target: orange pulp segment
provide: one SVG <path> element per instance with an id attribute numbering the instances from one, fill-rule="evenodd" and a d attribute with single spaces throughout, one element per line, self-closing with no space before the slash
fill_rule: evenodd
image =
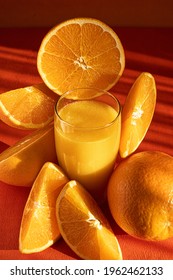
<path id="1" fill-rule="evenodd" d="M 66 184 L 60 193 L 57 199 L 56 206 L 56 211 L 57 219 L 61 235 L 70 247 L 77 255 L 83 259 L 98 259 L 113 259 L 122 259 L 122 255 L 120 247 L 118 241 L 113 232 L 106 218 L 95 201 L 89 193 L 76 181 L 72 180 Z"/>
<path id="2" fill-rule="evenodd" d="M 54 106 L 57 99 L 57 95 L 53 92 L 43 83 L 38 85 L 30 86 L 13 90 L 0 94 L 0 119 L 4 122 L 10 126 L 22 129 L 37 129 L 43 127 L 49 123 L 53 120 L 54 112 Z"/>
<path id="3" fill-rule="evenodd" d="M 57 162 L 55 147 L 54 136 L 54 131 L 53 124 L 49 124 L 49 125 L 41 129 L 37 130 L 23 138 L 12 146 L 3 151 L 0 155 L 0 180 L 6 183 L 11 185 L 22 186 L 31 186 L 33 183 L 43 164 L 48 161 Z"/>
<path id="4" fill-rule="evenodd" d="M 126 157 L 133 153 L 138 147 L 141 142 L 145 136 L 150 124 L 153 117 L 156 101 L 156 89 L 155 80 L 153 76 L 149 73 L 143 71 L 138 77 L 132 86 L 126 99 L 122 112 L 122 125 L 120 145 L 119 151 L 122 158 Z"/>
<path id="5" fill-rule="evenodd" d="M 60 192 L 63 187 L 68 181 L 68 179 L 63 172 L 60 167 L 50 162 L 46 162 L 43 166 L 36 179 L 33 185 L 26 203 L 24 210 L 21 224 L 20 228 L 19 243 L 19 250 L 23 253 L 30 253 L 39 252 L 51 246 L 60 236 L 60 234 L 56 218 L 55 205 L 56 207 L 56 200 Z"/>
<path id="6" fill-rule="evenodd" d="M 122 74 L 125 66 L 125 57 L 123 47 L 119 38 L 115 32 L 108 26 L 104 23 L 96 19 L 90 18 L 74 18 L 61 23 L 50 30 L 44 37 L 38 52 L 37 63 L 39 73 L 46 85 L 55 92 L 61 95 L 63 93 L 74 88 L 83 88 L 87 87 L 98 88 L 108 90 L 116 83 Z"/>

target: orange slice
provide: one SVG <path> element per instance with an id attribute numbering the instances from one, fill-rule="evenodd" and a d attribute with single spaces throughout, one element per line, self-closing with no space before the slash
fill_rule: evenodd
<path id="1" fill-rule="evenodd" d="M 35 129 L 40 128 L 51 122 L 53 120 L 54 112 L 54 106 L 57 99 L 57 95 L 50 90 L 45 84 L 40 84 L 38 85 L 30 86 L 13 90 L 0 94 L 0 119 L 4 122 L 10 126 L 22 129 Z"/>
<path id="2" fill-rule="evenodd" d="M 132 86 L 130 90 L 122 110 L 122 128 L 120 144 L 119 152 L 121 157 L 124 158 L 130 155 L 136 150 L 143 139 L 150 125 L 154 113 L 156 102 L 156 90 L 155 79 L 150 73 L 144 72 L 141 73 Z"/>
<path id="3" fill-rule="evenodd" d="M 67 178 L 60 168 L 60 167 L 50 162 L 44 164 L 33 185 L 26 203 L 24 210 L 21 224 L 20 228 L 19 243 L 19 250 L 23 253 L 30 253 L 39 252 L 49 247 L 60 237 L 60 233 L 57 222 L 55 208 L 56 204 L 56 200 L 60 192 L 64 185 L 68 182 Z"/>
<path id="4" fill-rule="evenodd" d="M 11 185 L 24 186 L 31 186 L 33 183 L 43 164 L 48 161 L 56 162 L 56 155 L 54 139 L 54 131 L 53 124 L 49 124 L 49 125 L 39 130 L 35 131 L 31 134 L 25 137 L 12 146 L 8 148 L 0 154 L 0 180 L 6 183 Z"/>
<path id="5" fill-rule="evenodd" d="M 38 70 L 43 80 L 47 86 L 55 92 L 61 95 L 63 93 L 73 88 L 92 87 L 108 90 L 116 84 L 123 72 L 125 64 L 125 59 L 123 47 L 120 40 L 115 32 L 108 26 L 104 23 L 96 19 L 88 18 L 74 18 L 61 23 L 56 26 L 47 33 L 42 42 L 38 53 L 37 62 Z"/>
<path id="6" fill-rule="evenodd" d="M 60 193 L 57 199 L 56 206 L 57 221 L 59 226 L 60 232 L 62 236 L 66 242 L 77 255 L 83 259 L 98 259 L 110 259 L 115 260 L 122 259 L 122 255 L 120 247 L 118 241 L 113 232 L 106 218 L 101 211 L 99 207 L 95 201 L 89 193 L 77 182 L 73 180 L 67 183 Z"/>

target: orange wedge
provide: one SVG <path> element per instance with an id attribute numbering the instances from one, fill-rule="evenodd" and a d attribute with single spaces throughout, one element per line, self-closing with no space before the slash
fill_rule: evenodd
<path id="1" fill-rule="evenodd" d="M 136 150 L 143 139 L 150 125 L 154 113 L 156 102 L 156 86 L 154 77 L 149 73 L 143 71 L 138 77 L 132 86 L 130 90 L 122 110 L 122 128 L 120 144 L 119 152 L 121 157 L 124 158 L 130 155 Z"/>
<path id="2" fill-rule="evenodd" d="M 30 86 L 13 90 L 0 94 L 0 119 L 4 122 L 10 126 L 22 129 L 37 129 L 43 127 L 49 123 L 53 120 L 54 112 L 54 106 L 57 99 L 57 95 L 53 92 L 44 84 L 37 84 L 39 85 Z"/>
<path id="3" fill-rule="evenodd" d="M 77 255 L 83 259 L 92 260 L 92 259 L 101 260 L 111 260 L 109 259 L 115 260 L 122 259 L 122 255 L 120 247 L 118 241 L 113 232 L 106 218 L 101 211 L 99 207 L 95 201 L 89 193 L 77 182 L 73 180 L 67 183 L 60 193 L 57 199 L 56 206 L 56 211 L 57 219 L 60 231 L 62 236 L 66 242 Z"/>
<path id="4" fill-rule="evenodd" d="M 74 18 L 61 23 L 56 26 L 47 33 L 44 37 L 38 52 L 37 63 L 39 73 L 46 85 L 55 92 L 61 95 L 63 93 L 71 89 L 76 88 L 90 87 L 108 90 L 115 85 L 122 74 L 125 66 L 125 59 L 123 47 L 119 38 L 115 32 L 108 26 L 104 23 L 96 19 L 90 18 Z"/>
<path id="5" fill-rule="evenodd" d="M 54 131 L 53 124 L 49 124 L 49 125 L 39 130 L 35 131 L 31 134 L 25 137 L 12 146 L 8 148 L 0 154 L 0 180 L 6 183 L 11 185 L 24 186 L 31 186 L 33 183 L 43 164 L 48 161 L 55 162 L 57 161 L 56 156 L 55 146 L 54 139 Z"/>
<path id="6" fill-rule="evenodd" d="M 23 253 L 32 253 L 39 252 L 49 247 L 60 237 L 60 233 L 57 222 L 55 208 L 56 204 L 56 200 L 58 196 L 64 185 L 68 182 L 67 178 L 60 168 L 60 167 L 50 162 L 46 162 L 43 166 L 36 179 L 33 185 L 26 203 L 24 210 L 21 224 L 20 228 L 19 243 L 19 250 Z"/>

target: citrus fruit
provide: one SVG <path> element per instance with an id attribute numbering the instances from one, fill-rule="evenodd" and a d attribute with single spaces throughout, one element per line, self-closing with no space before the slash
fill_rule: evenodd
<path id="1" fill-rule="evenodd" d="M 74 18 L 61 23 L 50 30 L 43 39 L 37 57 L 37 66 L 41 77 L 47 86 L 55 92 L 61 95 L 63 93 L 71 89 L 88 87 L 97 88 L 108 90 L 118 81 L 123 72 L 125 64 L 125 59 L 123 47 L 119 38 L 115 32 L 108 26 L 104 23 L 96 19 L 90 18 Z"/>
<path id="2" fill-rule="evenodd" d="M 24 186 L 31 186 L 35 179 L 43 164 L 48 161 L 57 162 L 56 155 L 54 139 L 54 129 L 52 123 L 47 126 L 41 129 L 37 130 L 23 138 L 16 143 L 12 146 L 3 151 L 0 155 L 0 181 L 11 185 Z"/>
<path id="3" fill-rule="evenodd" d="M 0 119 L 4 122 L 10 126 L 22 129 L 37 129 L 42 127 L 49 123 L 53 120 L 54 112 L 54 106 L 57 99 L 57 95 L 53 92 L 43 83 L 38 85 L 30 86 L 13 90 L 0 94 Z"/>
<path id="4" fill-rule="evenodd" d="M 156 151 L 146 151 L 131 155 L 131 156 L 121 162 L 114 171 L 110 178 L 108 185 L 108 201 L 111 213 L 117 223 L 124 231 L 133 236 L 147 240 L 164 240 L 173 237 L 173 159 L 170 155 Z"/>
<path id="5" fill-rule="evenodd" d="M 150 125 L 153 116 L 156 103 L 156 89 L 155 80 L 153 76 L 149 73 L 143 71 L 138 77 L 132 86 L 127 97 L 125 101 L 122 112 L 122 128 L 120 144 L 119 152 L 121 157 L 124 158 L 130 155 L 136 150 L 143 139 Z"/>
<path id="6" fill-rule="evenodd" d="M 56 218 L 55 205 L 56 207 L 56 200 L 61 190 L 68 180 L 63 172 L 60 167 L 50 162 L 46 162 L 43 166 L 38 175 L 32 187 L 24 209 L 23 214 L 22 220 L 20 228 L 19 243 L 19 250 L 23 253 L 30 253 L 39 252 L 47 248 L 53 244 L 60 236 L 60 234 Z"/>
<path id="7" fill-rule="evenodd" d="M 56 206 L 56 211 L 57 219 L 61 235 L 70 247 L 77 255 L 83 259 L 122 259 L 121 250 L 118 241 L 113 232 L 107 220 L 101 211 L 99 207 L 95 201 L 89 193 L 76 181 L 72 180 L 67 183 L 60 193 L 57 199 Z"/>

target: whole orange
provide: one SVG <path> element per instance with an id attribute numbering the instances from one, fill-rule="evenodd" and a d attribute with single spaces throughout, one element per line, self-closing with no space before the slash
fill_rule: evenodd
<path id="1" fill-rule="evenodd" d="M 164 153 L 156 151 L 146 151 L 144 152 L 136 153 L 121 162 L 114 171 L 109 180 L 107 194 L 109 207 L 113 217 L 116 222 L 124 231 L 133 236 L 148 240 L 164 240 L 173 237 L 173 157 Z"/>

